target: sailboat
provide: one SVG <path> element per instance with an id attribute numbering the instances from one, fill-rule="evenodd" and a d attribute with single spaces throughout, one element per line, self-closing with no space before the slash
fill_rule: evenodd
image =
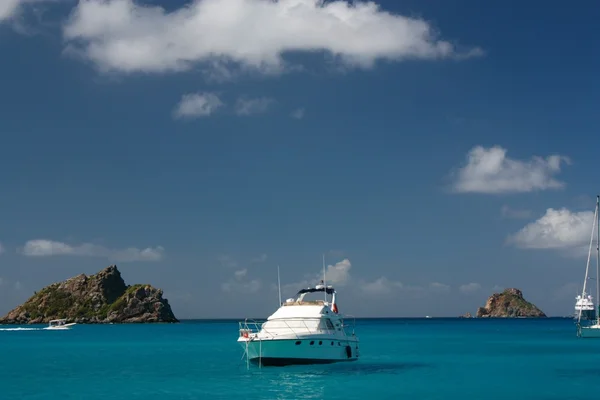
<path id="1" fill-rule="evenodd" d="M 593 279 L 589 277 L 589 271 L 592 248 L 594 241 L 594 234 L 596 234 L 596 301 L 600 300 L 600 285 L 599 281 L 600 275 L 600 227 L 599 220 L 600 196 L 597 196 L 597 200 L 595 209 L 589 248 L 582 294 L 577 297 L 576 310 L 578 314 L 577 319 L 577 336 L 583 338 L 600 338 L 600 307 L 596 307 L 596 313 L 593 312 L 594 308 L 591 296 L 586 293 L 588 279 Z M 582 322 L 582 317 L 585 320 L 592 322 L 583 326 Z"/>

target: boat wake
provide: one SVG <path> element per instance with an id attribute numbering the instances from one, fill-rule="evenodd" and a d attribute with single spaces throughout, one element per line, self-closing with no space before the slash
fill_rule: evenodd
<path id="1" fill-rule="evenodd" d="M 0 331 L 33 331 L 42 330 L 42 328 L 25 328 L 19 327 L 17 328 L 0 328 Z"/>

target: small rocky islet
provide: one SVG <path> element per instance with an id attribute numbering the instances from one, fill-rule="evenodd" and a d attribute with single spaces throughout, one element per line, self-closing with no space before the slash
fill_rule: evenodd
<path id="1" fill-rule="evenodd" d="M 492 294 L 488 299 L 484 307 L 479 307 L 476 314 L 477 318 L 545 318 L 546 316 L 538 307 L 524 299 L 522 291 L 515 288 L 507 288 L 503 292 Z"/>
<path id="2" fill-rule="evenodd" d="M 66 319 L 71 322 L 95 324 L 108 323 L 156 323 L 160 322 L 169 323 L 179 322 L 173 313 L 167 299 L 162 297 L 163 291 L 152 286 L 143 284 L 126 285 L 116 265 L 111 265 L 94 275 L 86 276 L 84 273 L 61 282 L 52 284 L 37 292 L 24 303 L 11 311 L 4 317 L 0 319 L 0 324 L 33 324 L 46 323 L 54 319 Z"/>

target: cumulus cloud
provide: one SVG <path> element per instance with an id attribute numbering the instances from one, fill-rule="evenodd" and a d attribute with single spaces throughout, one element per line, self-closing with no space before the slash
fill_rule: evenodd
<path id="1" fill-rule="evenodd" d="M 253 263 L 264 263 L 267 259 L 268 258 L 267 254 L 264 254 L 264 253 L 254 258 L 250 261 Z"/>
<path id="2" fill-rule="evenodd" d="M 435 291 L 445 292 L 450 290 L 450 286 L 449 285 L 437 282 L 433 282 L 429 284 L 429 288 Z"/>
<path id="3" fill-rule="evenodd" d="M 148 261 L 158 261 L 162 259 L 164 254 L 164 248 L 160 246 L 153 248 L 147 248 L 141 249 L 133 247 L 122 249 L 110 249 L 103 246 L 90 243 L 85 243 L 78 245 L 72 245 L 61 242 L 43 239 L 37 239 L 26 242 L 22 250 L 22 255 L 33 257 L 60 256 L 60 255 L 98 257 L 99 258 L 106 258 L 112 261 L 121 262 Z"/>
<path id="4" fill-rule="evenodd" d="M 365 283 L 361 287 L 362 290 L 367 293 L 372 295 L 385 294 L 389 294 L 394 290 L 403 289 L 403 284 L 398 281 L 392 281 L 385 277 L 380 277 L 374 281 Z"/>
<path id="5" fill-rule="evenodd" d="M 557 209 L 549 208 L 543 216 L 537 220 L 528 224 L 520 230 L 508 237 L 507 242 L 519 248 L 528 249 L 552 249 L 563 250 L 574 255 L 582 255 L 587 254 L 590 239 L 592 232 L 592 228 L 594 217 L 594 212 L 589 211 L 573 212 L 565 208 Z"/>
<path id="6" fill-rule="evenodd" d="M 234 272 L 234 277 L 238 280 L 240 280 L 244 278 L 247 274 L 247 269 L 243 269 Z"/>
<path id="7" fill-rule="evenodd" d="M 346 258 L 339 262 L 333 265 L 328 265 L 326 269 L 326 275 L 325 273 L 326 281 L 326 285 L 332 284 L 343 285 L 347 283 L 350 278 L 350 274 L 351 264 L 350 260 Z"/>
<path id="8" fill-rule="evenodd" d="M 238 263 L 235 259 L 235 258 L 229 255 L 225 254 L 217 257 L 218 260 L 222 267 L 229 268 L 237 268 L 239 264 Z"/>
<path id="9" fill-rule="evenodd" d="M 254 293 L 258 291 L 261 287 L 261 281 L 257 279 L 247 280 L 248 269 L 242 269 L 234 272 L 233 278 L 226 282 L 221 285 L 221 289 L 225 292 L 235 292 Z"/>
<path id="10" fill-rule="evenodd" d="M 482 193 L 491 194 L 529 192 L 540 190 L 559 189 L 564 187 L 565 183 L 557 180 L 553 176 L 561 171 L 561 163 L 569 164 L 570 160 L 566 157 L 558 155 L 551 155 L 545 158 L 535 156 L 530 160 L 526 161 L 512 159 L 506 156 L 507 150 L 499 146 L 494 146 L 490 148 L 485 148 L 481 146 L 476 146 L 468 153 L 466 165 L 458 170 L 453 183 L 454 191 L 460 193 Z"/>
<path id="11" fill-rule="evenodd" d="M 187 70 L 200 63 L 221 69 L 228 64 L 264 73 L 278 73 L 286 70 L 285 53 L 322 51 L 347 66 L 369 68 L 379 60 L 389 60 L 463 58 L 483 55 L 480 48 L 459 49 L 449 41 L 439 39 L 434 28 L 423 19 L 407 17 L 382 10 L 374 1 L 270 0 L 197 0 L 171 11 L 155 5 L 137 4 L 132 0 L 80 0 L 63 29 L 64 37 L 70 44 L 70 49 L 96 64 L 102 71 L 143 72 L 167 72 Z"/>
<path id="12" fill-rule="evenodd" d="M 255 98 L 249 98 L 241 97 L 237 99 L 235 109 L 236 114 L 240 116 L 247 116 L 256 114 L 265 113 L 269 108 L 273 104 L 274 100 L 265 97 Z"/>
<path id="13" fill-rule="evenodd" d="M 22 2 L 22 0 L 0 0 L 0 23 L 13 17 L 17 12 L 18 8 Z"/>
<path id="14" fill-rule="evenodd" d="M 459 287 L 459 291 L 464 294 L 470 294 L 478 291 L 481 289 L 481 285 L 478 283 L 470 283 L 462 285 Z"/>
<path id="15" fill-rule="evenodd" d="M 409 294 L 407 295 L 420 297 L 428 294 L 429 293 L 441 293 L 450 291 L 450 286 L 439 282 L 432 282 L 427 285 L 422 286 L 420 285 L 408 285 L 398 281 L 391 280 L 385 277 L 381 277 L 371 282 L 363 282 L 360 287 L 362 291 L 370 295 L 382 295 L 395 293 Z"/>
<path id="16" fill-rule="evenodd" d="M 502 217 L 506 218 L 517 219 L 523 219 L 530 218 L 532 214 L 531 210 L 521 209 L 515 209 L 510 207 L 506 205 L 504 205 L 501 209 L 501 213 Z"/>
<path id="17" fill-rule="evenodd" d="M 374 280 L 370 280 L 362 278 L 357 278 L 351 275 L 352 263 L 346 258 L 332 265 L 327 265 L 326 270 L 326 284 L 337 287 L 341 286 L 352 287 L 368 296 L 387 295 L 407 295 L 414 298 L 421 298 L 430 294 L 441 294 L 450 292 L 450 286 L 439 282 L 432 282 L 426 285 L 421 286 L 417 285 L 411 285 L 382 276 Z M 296 293 L 300 288 L 314 287 L 319 281 L 323 279 L 323 271 L 313 274 L 307 274 L 302 280 L 287 284 L 282 281 L 282 292 L 284 296 L 292 293 Z M 277 284 L 270 284 L 271 290 L 277 290 Z"/>
<path id="18" fill-rule="evenodd" d="M 215 93 L 190 93 L 182 96 L 173 113 L 175 118 L 182 119 L 190 119 L 209 116 L 214 113 L 218 109 L 225 105 Z"/>
<path id="19" fill-rule="evenodd" d="M 27 4 L 35 3 L 50 2 L 57 2 L 63 0 L 0 0 L 0 24 L 9 21 L 14 22 L 24 9 L 23 6 Z M 24 27 L 17 22 L 14 26 L 18 32 L 23 33 L 28 33 Z"/>
<path id="20" fill-rule="evenodd" d="M 344 259 L 332 265 L 327 265 L 325 276 L 327 285 L 343 286 L 352 282 L 352 278 L 350 272 L 352 266 L 349 259 Z M 290 283 L 285 283 L 282 280 L 282 293 L 295 293 L 300 288 L 304 288 L 313 287 L 323 279 L 323 272 L 322 269 L 318 272 L 305 275 L 302 280 Z M 278 289 L 276 285 L 271 286 L 274 290 Z M 285 270 L 282 270 L 282 276 L 285 276 Z"/>
<path id="21" fill-rule="evenodd" d="M 298 108 L 291 113 L 291 117 L 298 120 L 303 119 L 305 114 L 305 110 L 302 108 Z"/>
<path id="22" fill-rule="evenodd" d="M 235 269 L 232 277 L 220 285 L 223 292 L 229 292 L 255 293 L 262 287 L 262 283 L 260 279 L 253 279 L 249 278 L 250 272 L 248 268 L 240 268 L 240 263 L 233 257 L 229 255 L 220 255 L 218 258 L 222 266 L 228 269 Z M 268 256 L 264 253 L 245 262 L 248 264 L 259 264 L 264 262 L 267 260 Z"/>

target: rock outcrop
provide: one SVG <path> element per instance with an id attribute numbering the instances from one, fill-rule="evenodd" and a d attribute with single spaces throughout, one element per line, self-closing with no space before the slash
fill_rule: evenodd
<path id="1" fill-rule="evenodd" d="M 477 318 L 484 318 L 488 317 L 496 318 L 516 318 L 520 317 L 533 318 L 542 318 L 546 316 L 539 308 L 525 300 L 522 293 L 519 289 L 511 288 L 505 290 L 501 293 L 496 293 L 489 297 L 486 303 L 485 307 L 480 307 L 477 311 Z"/>
<path id="2" fill-rule="evenodd" d="M 163 291 L 148 285 L 126 285 L 116 265 L 112 265 L 94 275 L 88 276 L 82 274 L 61 282 L 52 284 L 37 292 L 23 304 L 8 313 L 4 318 L 0 318 L 0 324 L 25 324 L 46 323 L 51 320 L 66 318 L 69 322 L 86 323 L 133 323 L 156 322 L 178 322 L 172 311 L 167 299 L 162 298 Z"/>
<path id="3" fill-rule="evenodd" d="M 463 315 L 458 317 L 461 318 L 472 318 L 472 316 L 470 312 L 468 312 Z"/>

